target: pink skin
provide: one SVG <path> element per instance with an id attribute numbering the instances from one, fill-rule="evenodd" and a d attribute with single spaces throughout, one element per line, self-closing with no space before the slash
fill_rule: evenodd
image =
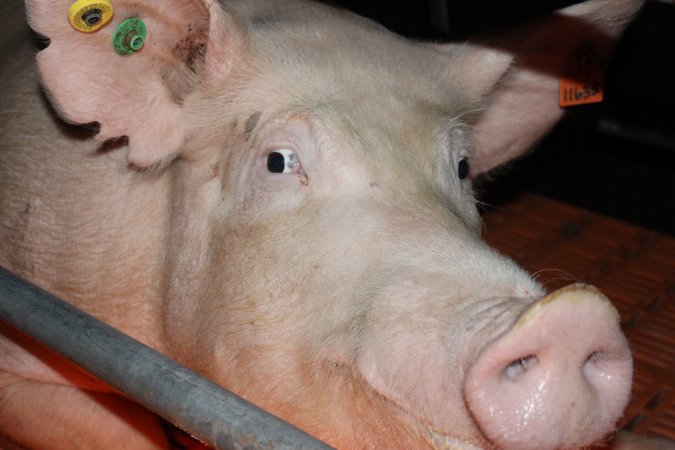
<path id="1" fill-rule="evenodd" d="M 616 311 L 592 288 L 575 286 L 549 295 L 513 262 L 489 249 L 480 239 L 481 225 L 469 178 L 458 176 L 458 162 L 469 158 L 476 174 L 524 151 L 562 115 L 554 103 L 557 78 L 540 67 L 560 69 L 577 46 L 592 38 L 605 59 L 611 52 L 611 42 L 638 6 L 626 0 L 576 5 L 558 17 L 487 46 L 414 44 L 326 6 L 290 2 L 268 4 L 252 0 L 229 1 L 225 10 L 214 0 L 115 1 L 116 14 L 111 24 L 90 35 L 74 30 L 56 11 L 66 11 L 72 0 L 27 0 L 29 23 L 52 41 L 37 57 L 38 71 L 58 114 L 74 123 L 100 122 L 98 141 L 72 138 L 54 123 L 30 79 L 29 64 L 20 60 L 0 75 L 23 73 L 28 81 L 2 93 L 13 107 L 1 112 L 14 131 L 1 138 L 0 190 L 0 262 L 274 413 L 339 448 L 570 448 L 598 441 L 611 431 L 627 400 L 631 376 L 630 353 L 617 325 Z M 54 356 L 3 330 L 0 345 L 0 433 L 28 447 L 67 446 L 83 434 L 88 448 L 104 448 L 123 434 L 132 448 L 164 447 L 162 429 L 147 412 L 117 407 L 127 400 L 53 362 Z M 143 49 L 131 57 L 116 57 L 110 48 L 110 36 L 120 19 L 141 15 L 151 33 Z M 272 173 L 266 163 L 271 151 L 292 157 L 285 173 Z M 100 147 L 102 140 L 127 135 L 128 145 Z M 12 97 L 19 87 L 32 94 Z M 585 34 L 568 31 L 575 22 Z M 54 409 L 48 399 L 64 399 Z"/>
<path id="2" fill-rule="evenodd" d="M 599 434 L 610 433 L 629 400 L 632 374 L 632 360 L 630 350 L 619 326 L 619 316 L 609 301 L 596 290 L 587 286 L 573 285 L 552 293 L 526 310 L 511 329 L 485 349 L 468 372 L 464 390 L 469 408 L 485 435 L 500 447 L 524 449 L 561 448 L 579 448 L 593 443 Z"/>

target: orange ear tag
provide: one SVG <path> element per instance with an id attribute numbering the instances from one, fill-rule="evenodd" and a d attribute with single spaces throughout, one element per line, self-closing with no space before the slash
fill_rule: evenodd
<path id="1" fill-rule="evenodd" d="M 597 58 L 593 52 L 589 49 L 583 49 L 578 52 L 570 62 L 564 75 L 560 82 L 560 97 L 559 102 L 561 108 L 584 104 L 597 103 L 602 101 L 604 97 L 604 74 Z"/>

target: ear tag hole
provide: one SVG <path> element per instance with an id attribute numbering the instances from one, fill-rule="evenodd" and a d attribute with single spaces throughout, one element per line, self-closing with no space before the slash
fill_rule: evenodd
<path id="1" fill-rule="evenodd" d="M 102 11 L 98 9 L 93 9 L 86 12 L 82 15 L 82 20 L 88 24 L 88 25 L 93 27 L 94 26 L 100 22 L 102 18 Z"/>
<path id="2" fill-rule="evenodd" d="M 71 24 L 76 30 L 87 33 L 91 33 L 100 29 L 110 21 L 113 15 L 113 8 L 111 3 L 107 0 L 78 0 L 71 5 L 68 11 L 68 17 Z"/>
<path id="3" fill-rule="evenodd" d="M 147 36 L 147 31 L 146 26 L 142 20 L 137 18 L 129 18 L 118 25 L 113 35 L 113 48 L 118 55 L 125 56 L 132 55 L 139 51 L 144 45 L 145 40 Z"/>

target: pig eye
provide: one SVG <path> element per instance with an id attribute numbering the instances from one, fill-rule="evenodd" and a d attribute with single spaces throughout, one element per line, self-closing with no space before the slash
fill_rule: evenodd
<path id="1" fill-rule="evenodd" d="M 470 168 L 469 165 L 467 158 L 463 158 L 459 161 L 458 166 L 458 176 L 460 180 L 462 180 L 468 177 Z"/>
<path id="2" fill-rule="evenodd" d="M 296 171 L 299 165 L 299 162 L 296 155 L 293 151 L 285 149 L 281 149 L 270 152 L 267 156 L 267 168 L 269 172 L 276 173 L 292 173 Z"/>

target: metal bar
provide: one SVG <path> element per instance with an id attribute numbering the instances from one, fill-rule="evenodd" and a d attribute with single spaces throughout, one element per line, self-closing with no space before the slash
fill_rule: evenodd
<path id="1" fill-rule="evenodd" d="M 128 396 L 140 404 L 206 443 L 218 449 L 328 449 L 329 447 L 310 436 L 126 335 L 0 267 L 0 318 L 46 345 Z"/>

